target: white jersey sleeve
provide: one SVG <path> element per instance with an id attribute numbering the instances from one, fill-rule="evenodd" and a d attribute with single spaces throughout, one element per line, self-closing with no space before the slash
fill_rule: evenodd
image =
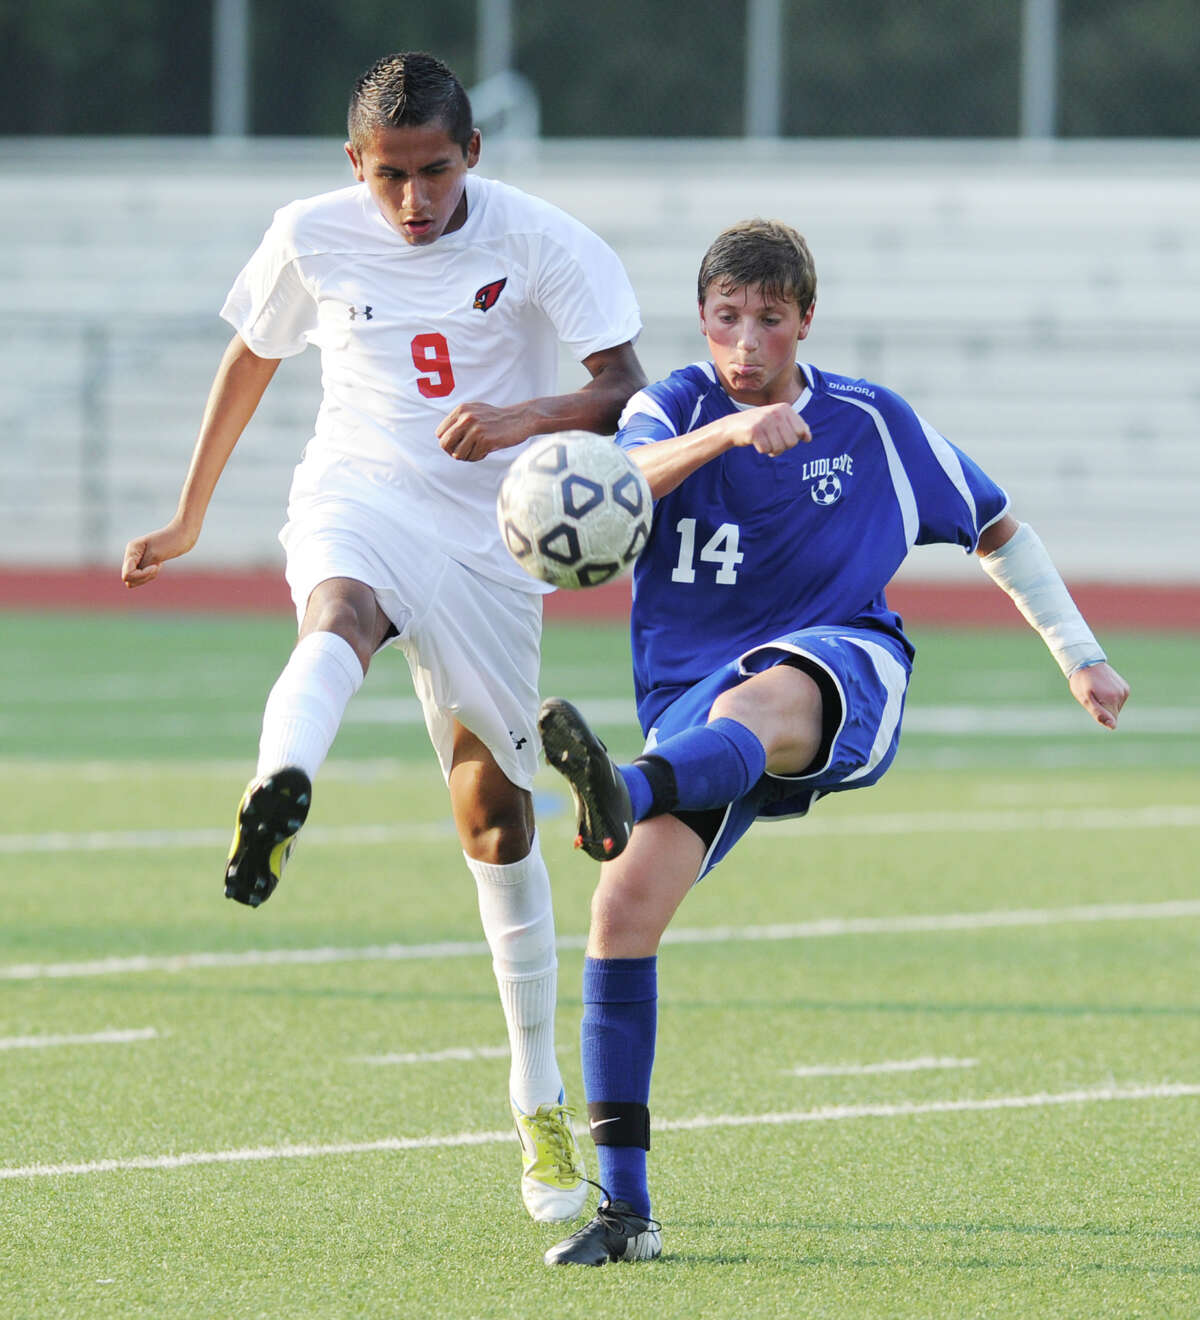
<path id="1" fill-rule="evenodd" d="M 610 247 L 587 228 L 563 214 L 555 232 L 540 237 L 534 298 L 554 327 L 560 341 L 579 362 L 598 351 L 635 340 L 641 329 L 640 312 L 623 266 Z"/>
<path id="2" fill-rule="evenodd" d="M 265 358 L 282 358 L 297 355 L 307 347 L 318 320 L 318 303 L 302 277 L 292 236 L 291 207 L 286 207 L 278 212 L 255 252 L 235 280 L 220 313 L 234 328 L 252 351 Z"/>

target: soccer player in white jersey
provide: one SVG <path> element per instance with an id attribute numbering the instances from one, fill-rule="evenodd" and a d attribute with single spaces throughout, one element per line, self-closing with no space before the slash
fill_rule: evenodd
<path id="1" fill-rule="evenodd" d="M 494 508 L 498 487 L 519 445 L 532 435 L 568 428 L 613 432 L 623 403 L 646 381 L 631 344 L 641 329 L 637 302 L 618 258 L 595 234 L 560 210 L 506 185 L 473 176 L 482 145 L 461 83 L 443 63 L 422 52 L 383 57 L 357 81 L 350 103 L 348 152 L 354 185 L 282 207 L 229 294 L 221 314 L 236 330 L 218 369 L 176 513 L 167 526 L 129 542 L 121 571 L 130 588 L 153 581 L 163 563 L 193 548 L 218 477 L 281 360 L 316 344 L 322 355 L 323 402 L 294 478 L 282 540 L 300 637 L 265 706 L 256 774 L 241 801 L 226 873 L 226 895 L 255 908 L 271 895 L 309 807 L 311 784 L 375 652 L 393 642 L 405 653 L 443 772 L 466 864 L 473 873 L 511 1043 L 510 1102 L 524 1154 L 521 1194 L 534 1219 L 564 1221 L 582 1210 L 586 1186 L 555 1055 L 556 952 L 550 885 L 535 833 L 531 794 L 538 754 L 536 723 L 542 587 L 516 566 L 500 540 Z M 571 393 L 555 392 L 560 342 L 583 364 L 591 380 Z"/>
<path id="2" fill-rule="evenodd" d="M 635 568 L 632 644 L 638 713 L 648 744 L 635 763 L 616 766 L 570 703 L 552 697 L 543 703 L 540 725 L 547 761 L 567 776 L 580 813 L 578 845 L 603 863 L 593 903 L 583 986 L 582 1060 L 589 1119 L 607 1199 L 587 1226 L 545 1253 L 550 1265 L 652 1259 L 662 1251 L 646 1178 L 650 1081 L 656 1034 L 656 957 L 661 935 L 689 888 L 724 856 L 756 818 L 805 814 L 817 798 L 877 782 L 895 757 L 913 650 L 883 591 L 913 544 L 952 542 L 981 556 L 983 567 L 1013 598 L 1057 658 L 1074 697 L 1103 727 L 1114 728 L 1129 687 L 1108 664 L 1034 532 L 1011 515 L 1004 492 L 895 394 L 876 384 L 834 375 L 796 360 L 812 321 L 816 286 L 812 258 L 801 235 L 779 222 L 755 220 L 718 236 L 703 260 L 698 283 L 700 322 L 713 360 L 688 366 L 633 396 L 623 414 L 618 440 L 644 469 L 656 501 L 651 537 Z"/>

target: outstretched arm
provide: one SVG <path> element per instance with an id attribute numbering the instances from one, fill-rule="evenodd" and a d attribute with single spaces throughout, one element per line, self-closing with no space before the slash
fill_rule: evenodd
<path id="1" fill-rule="evenodd" d="M 742 446 L 755 448 L 759 452 L 773 457 L 802 442 L 809 443 L 812 438 L 808 424 L 789 403 L 778 403 L 734 412 L 685 434 L 647 443 L 630 451 L 630 455 L 641 468 L 647 479 L 654 499 L 669 493 L 700 467 L 731 448 Z"/>
<path id="2" fill-rule="evenodd" d="M 164 527 L 128 542 L 121 573 L 127 587 L 133 588 L 155 580 L 163 562 L 189 552 L 198 538 L 212 493 L 233 449 L 254 412 L 280 361 L 257 356 L 236 333 L 225 351 L 211 387 L 200 430 L 175 515 Z"/>
<path id="3" fill-rule="evenodd" d="M 982 533 L 977 548 L 984 569 L 1012 598 L 1023 615 L 1047 644 L 1063 672 L 1075 699 L 1102 726 L 1115 730 L 1120 712 L 1129 695 L 1129 685 L 1108 663 L 1103 652 L 1074 603 L 1042 543 L 1032 529 L 1006 514 Z"/>
<path id="4" fill-rule="evenodd" d="M 530 400 L 514 405 L 500 407 L 477 401 L 457 405 L 438 426 L 437 433 L 443 451 L 459 461 L 477 461 L 493 451 L 515 446 L 533 435 L 576 429 L 611 435 L 615 431 L 623 406 L 647 381 L 632 344 L 628 342 L 590 355 L 582 361 L 591 378 L 581 389 L 567 394 Z"/>

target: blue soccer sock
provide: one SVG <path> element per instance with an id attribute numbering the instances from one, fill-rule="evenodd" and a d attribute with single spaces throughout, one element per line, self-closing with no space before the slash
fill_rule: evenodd
<path id="1" fill-rule="evenodd" d="M 678 809 L 697 811 L 723 806 L 740 798 L 756 784 L 766 769 L 766 753 L 762 743 L 748 727 L 732 719 L 719 717 L 705 725 L 687 729 L 654 746 L 634 764 L 617 767 L 629 788 L 635 821 Z"/>
<path id="2" fill-rule="evenodd" d="M 603 959 L 587 957 L 584 964 L 583 987 L 584 1012 L 581 1029 L 581 1057 L 591 1133 L 596 1144 L 600 1183 L 614 1200 L 625 1200 L 638 1215 L 651 1215 L 645 1158 L 649 1144 L 649 1094 L 657 1027 L 657 958 Z"/>

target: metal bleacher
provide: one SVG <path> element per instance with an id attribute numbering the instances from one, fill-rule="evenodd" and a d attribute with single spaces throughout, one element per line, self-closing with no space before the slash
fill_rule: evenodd
<path id="1" fill-rule="evenodd" d="M 486 153 L 480 168 L 559 203 L 602 234 L 623 257 L 643 306 L 642 360 L 653 377 L 704 353 L 694 314 L 695 271 L 705 246 L 722 226 L 755 213 L 786 219 L 806 233 L 818 264 L 818 313 L 805 353 L 817 365 L 889 384 L 1010 489 L 1016 511 L 1037 525 L 1068 577 L 1133 581 L 1194 581 L 1199 578 L 1200 432 L 1200 144 L 837 143 L 833 142 L 546 142 Z M 279 204 L 350 181 L 339 141 L 253 141 L 236 148 L 202 141 L 70 141 L 0 145 L 0 562 L 66 565 L 116 561 L 126 538 L 170 516 L 226 329 L 215 315 L 227 288 Z M 279 562 L 275 539 L 291 467 L 308 434 L 320 391 L 315 353 L 285 363 L 233 459 L 192 560 L 198 566 Z M 909 573 L 938 577 L 962 572 L 960 554 L 922 551 Z"/>

